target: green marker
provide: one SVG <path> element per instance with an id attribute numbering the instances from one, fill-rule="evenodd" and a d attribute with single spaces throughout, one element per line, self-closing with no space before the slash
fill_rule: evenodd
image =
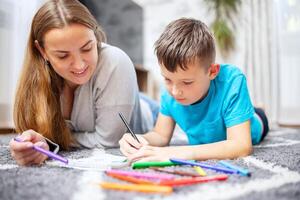
<path id="1" fill-rule="evenodd" d="M 139 169 L 151 167 L 162 167 L 173 166 L 178 165 L 170 161 L 165 161 L 159 162 L 161 161 L 156 161 L 154 162 L 136 162 L 132 164 L 132 168 L 135 169 Z"/>

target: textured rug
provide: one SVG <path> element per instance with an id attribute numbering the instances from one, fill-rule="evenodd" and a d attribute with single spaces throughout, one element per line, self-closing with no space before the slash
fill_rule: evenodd
<path id="1" fill-rule="evenodd" d="M 102 181 L 106 181 L 119 183 L 123 182 L 104 175 L 103 170 L 107 169 L 115 163 L 119 163 L 121 159 L 118 149 L 102 150 L 96 149 L 92 150 L 84 149 L 68 152 L 60 152 L 60 154 L 68 158 L 70 162 L 70 166 L 66 167 L 58 162 L 49 160 L 41 166 L 21 167 L 17 165 L 10 155 L 8 146 L 8 142 L 15 135 L 0 135 L 0 200 L 27 199 L 68 199 L 73 200 L 78 199 L 105 199 L 109 200 L 118 199 L 176 199 L 181 200 L 185 198 L 190 200 L 195 199 L 255 199 L 259 200 L 264 199 L 300 199 L 300 130 L 292 129 L 282 129 L 270 132 L 262 144 L 254 147 L 254 153 L 250 156 L 230 161 L 232 163 L 248 169 L 252 172 L 252 176 L 248 177 L 236 175 L 230 175 L 226 181 L 214 182 L 210 182 L 187 186 L 175 187 L 173 192 L 169 195 L 153 194 L 148 194 L 135 192 L 115 191 L 102 189 L 98 184 Z M 175 166 L 177 167 L 167 167 L 171 169 L 192 170 L 192 167 Z M 216 172 L 209 170 L 204 170 L 210 175 L 218 174 Z M 210 160 L 205 163 L 215 164 L 218 161 Z M 140 171 L 152 171 L 147 168 Z M 173 143 L 181 143 L 175 139 Z M 130 170 L 126 165 L 123 169 Z"/>

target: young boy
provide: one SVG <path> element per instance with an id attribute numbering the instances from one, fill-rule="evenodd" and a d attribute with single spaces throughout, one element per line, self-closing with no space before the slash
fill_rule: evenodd
<path id="1" fill-rule="evenodd" d="M 231 159 L 252 154 L 252 144 L 258 144 L 266 135 L 268 131 L 268 124 L 267 119 L 264 113 L 261 109 L 257 109 L 257 113 L 252 105 L 247 88 L 246 79 L 242 72 L 236 66 L 225 64 L 214 64 L 215 60 L 215 46 L 213 37 L 205 24 L 198 20 L 182 18 L 170 23 L 155 44 L 155 50 L 161 69 L 161 73 L 165 80 L 166 89 L 161 96 L 161 107 L 157 122 L 153 131 L 138 137 L 140 143 L 133 138 L 130 134 L 125 134 L 119 142 L 121 152 L 132 161 L 138 160 L 143 161 L 163 161 L 173 157 L 192 160 L 221 159 Z M 178 124 L 187 135 L 190 146 L 168 146 L 174 130 L 175 124 Z"/>

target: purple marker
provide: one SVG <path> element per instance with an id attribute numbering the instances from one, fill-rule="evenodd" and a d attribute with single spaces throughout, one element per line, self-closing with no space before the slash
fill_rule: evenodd
<path id="1" fill-rule="evenodd" d="M 68 160 L 67 159 L 60 156 L 59 155 L 52 152 L 44 149 L 40 147 L 33 145 L 33 149 L 37 151 L 46 155 L 51 158 L 62 162 L 66 164 L 68 164 Z M 16 137 L 17 138 L 14 138 L 15 141 L 20 142 L 24 142 L 21 139 Z"/>
<path id="2" fill-rule="evenodd" d="M 170 161 L 174 163 L 184 165 L 199 166 L 203 168 L 209 169 L 225 173 L 234 174 L 234 173 L 238 173 L 238 171 L 234 169 L 231 169 L 222 167 L 214 166 L 198 162 L 193 161 L 191 160 L 187 160 L 172 158 L 170 158 Z"/>

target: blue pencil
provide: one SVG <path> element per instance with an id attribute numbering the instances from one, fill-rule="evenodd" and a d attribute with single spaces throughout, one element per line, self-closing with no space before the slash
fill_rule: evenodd
<path id="1" fill-rule="evenodd" d="M 238 173 L 238 171 L 234 169 L 230 169 L 216 166 L 214 166 L 202 163 L 189 160 L 186 160 L 174 158 L 170 158 L 170 161 L 174 163 L 184 165 L 199 166 L 203 168 L 214 170 L 219 172 L 230 173 L 228 174 Z"/>
<path id="2" fill-rule="evenodd" d="M 219 161 L 220 164 L 230 169 L 233 169 L 238 171 L 238 173 L 244 176 L 251 176 L 251 173 L 246 169 L 244 169 L 240 167 L 236 166 L 225 161 Z"/>

